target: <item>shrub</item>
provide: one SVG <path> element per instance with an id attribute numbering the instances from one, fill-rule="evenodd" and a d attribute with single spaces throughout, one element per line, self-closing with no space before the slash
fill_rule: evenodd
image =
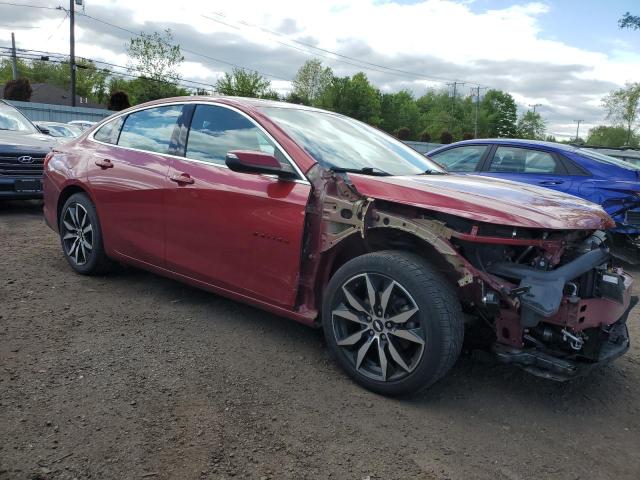
<path id="1" fill-rule="evenodd" d="M 407 127 L 400 127 L 396 132 L 396 137 L 400 140 L 409 140 L 411 133 L 410 129 Z"/>
<path id="2" fill-rule="evenodd" d="M 4 91 L 4 98 L 8 100 L 22 101 L 29 102 L 32 94 L 32 88 L 30 82 L 27 78 L 17 78 L 19 79 L 9 81 L 5 84 Z"/>
<path id="3" fill-rule="evenodd" d="M 123 91 L 113 91 L 109 99 L 108 105 L 108 109 L 114 111 L 120 111 L 130 107 L 131 106 L 128 94 Z"/>
<path id="4" fill-rule="evenodd" d="M 462 140 L 470 140 L 474 139 L 474 135 L 473 134 L 469 132 L 464 132 L 462 136 Z"/>
<path id="5" fill-rule="evenodd" d="M 422 142 L 431 142 L 432 138 L 428 131 L 425 130 L 420 134 L 419 139 Z"/>
<path id="6" fill-rule="evenodd" d="M 445 144 L 449 144 L 453 142 L 453 137 L 451 133 L 447 131 L 443 131 L 440 137 L 440 143 Z"/>

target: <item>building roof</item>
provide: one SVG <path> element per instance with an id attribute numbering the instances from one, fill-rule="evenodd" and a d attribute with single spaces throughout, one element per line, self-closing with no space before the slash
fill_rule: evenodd
<path id="1" fill-rule="evenodd" d="M 62 105 L 71 106 L 71 96 L 68 90 L 59 86 L 46 83 L 31 83 L 32 93 L 30 100 L 32 102 L 56 105 Z M 91 108 L 106 108 L 105 105 L 89 102 L 87 102 L 85 98 L 76 95 L 76 106 Z M 4 84 L 1 88 L 4 89 Z"/>

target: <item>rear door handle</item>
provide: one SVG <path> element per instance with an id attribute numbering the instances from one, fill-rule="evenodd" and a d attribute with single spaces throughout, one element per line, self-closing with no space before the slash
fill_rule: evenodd
<path id="1" fill-rule="evenodd" d="M 103 169 L 112 168 L 113 168 L 114 165 L 113 164 L 109 159 L 100 159 L 95 161 L 95 164 Z"/>
<path id="2" fill-rule="evenodd" d="M 179 174 L 173 175 L 169 177 L 171 181 L 173 181 L 179 184 L 194 184 L 194 179 L 187 174 L 186 173 L 183 173 Z"/>
<path id="3" fill-rule="evenodd" d="M 548 181 L 542 181 L 538 183 L 541 185 L 559 185 L 564 183 L 565 182 L 560 180 L 554 181 L 550 180 Z"/>

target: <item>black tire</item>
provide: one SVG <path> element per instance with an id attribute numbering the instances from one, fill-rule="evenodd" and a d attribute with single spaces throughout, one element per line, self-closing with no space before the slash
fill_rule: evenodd
<path id="1" fill-rule="evenodd" d="M 86 193 L 76 193 L 69 197 L 62 208 L 59 220 L 59 232 L 63 254 L 75 272 L 85 275 L 97 275 L 106 273 L 110 268 L 112 263 L 105 253 L 100 223 L 95 207 Z M 71 234 L 72 238 L 65 238 Z"/>
<path id="2" fill-rule="evenodd" d="M 431 385 L 444 376 L 455 363 L 461 351 L 464 334 L 463 316 L 460 303 L 450 282 L 419 255 L 396 251 L 381 251 L 360 256 L 346 263 L 332 277 L 324 294 L 322 313 L 324 334 L 330 349 L 348 375 L 365 388 L 384 395 L 395 396 L 414 393 Z M 403 329 L 421 336 L 424 344 L 409 342 L 399 337 Z M 363 310 L 354 309 L 342 286 L 353 294 L 351 298 L 358 297 L 357 292 L 362 292 L 359 303 Z M 418 309 L 404 324 L 388 321 L 398 319 L 414 308 Z M 373 288 L 376 306 L 370 310 L 370 284 Z M 368 350 L 358 365 L 359 353 L 366 346 Z M 395 361 L 400 351 L 409 356 L 400 355 L 403 365 Z M 345 308 L 350 319 L 345 322 L 343 317 Z M 404 343 L 408 348 L 402 351 L 398 343 Z M 376 355 L 380 365 L 378 374 L 375 361 Z M 360 339 L 353 345 L 348 344 L 355 337 Z M 411 351 L 422 348 L 420 356 Z M 354 330 L 344 331 L 345 325 L 349 328 L 353 324 Z M 386 290 L 390 292 L 383 303 Z M 410 356 L 414 364 L 406 362 Z M 394 310 L 395 305 L 400 305 L 399 310 Z M 374 310 L 372 317 L 366 313 Z M 358 319 L 351 317 L 355 311 Z M 381 367 L 383 355 L 385 368 Z M 391 368 L 395 369 L 393 375 L 389 373 Z M 393 282 L 397 285 L 387 288 Z M 391 316 L 384 314 L 391 311 Z"/>

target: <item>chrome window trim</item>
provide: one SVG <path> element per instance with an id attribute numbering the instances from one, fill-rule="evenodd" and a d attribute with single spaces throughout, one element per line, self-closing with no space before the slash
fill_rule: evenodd
<path id="1" fill-rule="evenodd" d="M 200 105 L 213 105 L 229 109 L 243 116 L 260 130 L 283 154 L 287 160 L 293 167 L 300 178 L 291 180 L 297 183 L 312 185 L 296 163 L 278 141 L 261 125 L 250 116 L 238 108 L 213 101 L 192 100 L 194 101 L 184 100 L 186 101 L 170 102 L 150 105 L 131 111 L 119 113 L 110 117 L 101 123 L 95 126 L 93 130 L 87 137 L 88 140 L 103 145 L 111 147 L 116 147 L 120 149 L 165 156 L 170 158 L 174 158 L 191 162 L 199 163 L 215 167 L 229 169 L 225 164 L 219 164 L 196 159 L 189 158 L 185 156 L 180 156 L 121 146 L 100 141 L 94 138 L 95 133 L 101 128 L 109 122 L 113 121 L 120 117 L 148 109 L 166 106 L 191 104 Z M 275 177 L 275 175 L 265 175 L 269 177 Z"/>

